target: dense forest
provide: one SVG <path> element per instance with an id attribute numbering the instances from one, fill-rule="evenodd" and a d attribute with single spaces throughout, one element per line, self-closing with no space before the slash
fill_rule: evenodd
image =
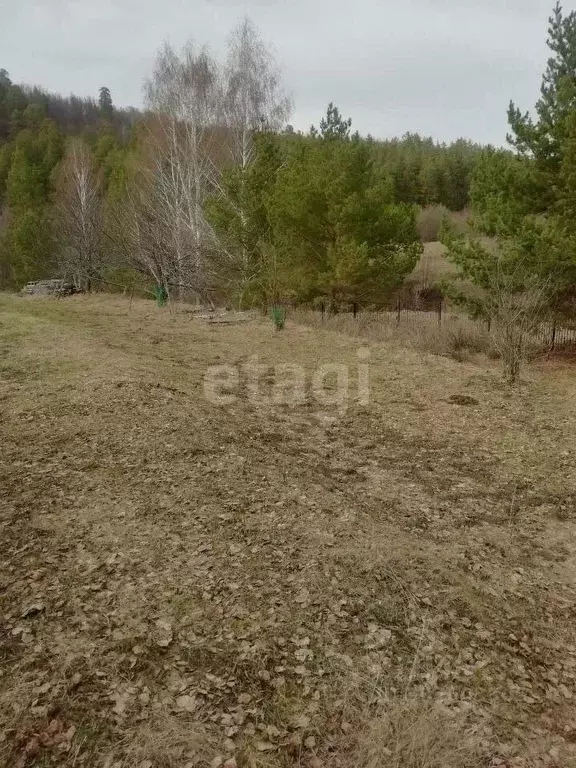
<path id="1" fill-rule="evenodd" d="M 290 101 L 284 94 L 275 62 L 250 21 L 245 21 L 231 34 L 226 62 L 215 62 L 207 53 L 189 48 L 180 57 L 167 47 L 159 53 L 155 71 L 146 86 L 146 110 L 117 109 L 107 88 L 102 86 L 97 100 L 61 96 L 12 83 L 6 70 L 0 71 L 0 288 L 17 288 L 27 281 L 50 275 L 66 275 L 85 288 L 101 285 L 109 289 L 136 284 L 141 288 L 160 286 L 167 292 L 252 305 L 277 300 L 311 301 L 318 296 L 377 303 L 389 296 L 415 264 L 421 249 L 416 223 L 417 207 L 439 204 L 450 210 L 463 210 L 468 204 L 471 176 L 481 148 L 463 140 L 448 146 L 411 133 L 398 140 L 380 141 L 352 132 L 352 123 L 331 103 L 317 128 L 298 133 L 289 125 Z"/>

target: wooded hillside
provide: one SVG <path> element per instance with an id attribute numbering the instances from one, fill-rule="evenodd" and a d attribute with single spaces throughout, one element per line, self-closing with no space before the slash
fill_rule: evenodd
<path id="1" fill-rule="evenodd" d="M 250 304 L 278 299 L 308 301 L 320 295 L 339 301 L 351 298 L 369 303 L 383 301 L 412 269 L 421 250 L 416 225 L 417 207 L 438 204 L 457 211 L 468 205 L 471 175 L 481 148 L 463 140 L 448 146 L 414 134 L 386 142 L 359 136 L 331 103 L 318 128 L 296 133 L 289 124 L 290 100 L 284 94 L 273 57 L 250 23 L 245 22 L 231 35 L 227 60 L 220 64 L 202 52 L 187 51 L 180 57 L 168 48 L 159 53 L 157 68 L 147 87 L 146 111 L 115 109 L 109 89 L 102 87 L 98 100 L 61 96 L 13 83 L 5 70 L 0 72 L 0 288 L 18 288 L 27 281 L 55 275 L 69 278 L 84 286 L 163 285 L 165 290 Z M 186 184 L 194 177 L 194 199 L 186 199 Z M 170 174 L 176 166 L 181 177 L 170 189 Z"/>

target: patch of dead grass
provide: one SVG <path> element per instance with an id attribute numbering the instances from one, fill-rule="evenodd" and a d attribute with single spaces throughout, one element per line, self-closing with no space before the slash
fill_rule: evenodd
<path id="1" fill-rule="evenodd" d="M 355 734 L 350 763 L 358 768 L 457 768 L 481 768 L 489 764 L 490 754 L 485 738 L 476 726 L 471 726 L 466 717 L 417 698 L 392 701 L 382 707 L 380 713 L 367 715 Z"/>

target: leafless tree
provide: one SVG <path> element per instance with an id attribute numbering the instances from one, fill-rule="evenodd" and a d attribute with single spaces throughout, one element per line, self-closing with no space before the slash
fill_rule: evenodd
<path id="1" fill-rule="evenodd" d="M 261 130 L 276 131 L 283 126 L 289 117 L 292 107 L 291 100 L 283 90 L 280 69 L 275 60 L 272 49 L 262 40 L 258 31 L 249 18 L 244 18 L 232 33 L 228 41 L 228 53 L 225 71 L 225 106 L 227 126 L 230 132 L 230 147 L 233 164 L 243 169 L 247 168 L 253 158 L 254 148 L 253 135 Z"/>
<path id="2" fill-rule="evenodd" d="M 61 247 L 59 257 L 59 266 L 64 276 L 72 280 L 77 287 L 90 291 L 93 280 L 99 275 L 101 248 L 102 226 L 102 203 L 100 186 L 90 149 L 81 139 L 75 138 L 69 142 L 61 170 L 58 187 L 57 208 L 58 223 L 61 239 Z"/>
<path id="3" fill-rule="evenodd" d="M 163 260 L 173 285 L 180 295 L 190 291 L 203 298 L 209 286 L 209 270 L 204 256 L 214 242 L 214 235 L 204 215 L 204 202 L 218 183 L 218 170 L 213 158 L 212 146 L 222 102 L 219 71 L 217 65 L 205 49 L 198 51 L 189 45 L 180 58 L 170 46 L 165 46 L 158 56 L 153 76 L 146 85 L 147 104 L 156 115 L 150 129 L 149 140 L 152 161 L 147 170 L 149 178 L 145 186 L 147 211 L 154 215 L 167 239 L 163 243 Z"/>
<path id="4" fill-rule="evenodd" d="M 163 289 L 169 298 L 175 290 L 177 295 L 182 293 L 186 287 L 192 291 L 196 286 L 183 282 L 190 276 L 185 274 L 183 266 L 177 259 L 172 221 L 166 217 L 162 197 L 162 192 L 152 168 L 145 166 L 146 157 L 141 156 L 138 168 L 134 169 L 125 191 L 125 195 L 122 205 L 113 207 L 108 218 L 108 231 L 113 242 L 118 245 L 122 253 L 122 261 L 135 271 L 152 279 L 157 287 Z"/>
<path id="5" fill-rule="evenodd" d="M 145 86 L 146 102 L 151 114 L 146 142 L 146 158 L 128 191 L 129 202 L 122 214 L 125 241 L 129 241 L 130 262 L 154 278 L 168 293 L 180 298 L 192 294 L 205 301 L 209 299 L 211 289 L 237 256 L 227 253 L 225 246 L 219 242 L 205 214 L 207 197 L 228 195 L 221 178 L 224 167 L 234 165 L 245 171 L 254 158 L 254 133 L 264 127 L 271 131 L 281 126 L 289 113 L 289 101 L 282 93 L 277 65 L 251 23 L 246 19 L 230 38 L 227 65 L 221 68 L 205 48 L 197 49 L 190 44 L 180 56 L 167 44 L 158 54 L 153 74 Z M 244 214 L 241 202 L 239 213 L 241 221 Z M 237 195 L 233 204 L 238 207 Z"/>

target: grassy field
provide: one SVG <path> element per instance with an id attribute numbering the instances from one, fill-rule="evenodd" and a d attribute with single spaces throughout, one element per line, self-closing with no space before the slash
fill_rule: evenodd
<path id="1" fill-rule="evenodd" d="M 188 312 L 161 311 L 148 302 L 103 297 L 36 301 L 1 295 L 0 306 L 0 766 L 212 767 L 472 768 L 476 766 L 576 766 L 576 541 L 575 370 L 561 363 L 533 364 L 516 390 L 503 387 L 497 364 L 461 362 L 382 342 L 370 344 L 371 396 L 368 405 L 355 396 L 359 338 L 291 323 L 280 333 L 263 317 L 236 324 L 209 325 Z M 205 398 L 204 376 L 209 365 L 246 364 L 256 354 L 261 364 L 297 363 L 311 376 L 321 362 L 349 365 L 352 380 L 347 408 L 320 406 L 310 391 L 294 408 L 270 398 L 275 376 L 265 374 L 258 403 L 242 380 L 230 405 L 215 405 Z"/>

